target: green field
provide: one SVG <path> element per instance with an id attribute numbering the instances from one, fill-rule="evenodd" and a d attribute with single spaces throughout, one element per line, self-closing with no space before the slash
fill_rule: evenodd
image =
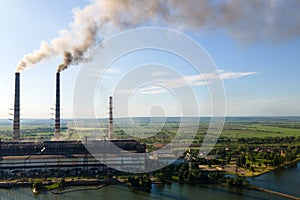
<path id="1" fill-rule="evenodd" d="M 179 129 L 180 123 L 180 119 L 175 118 L 171 118 L 161 124 L 159 120 L 149 121 L 150 119 L 136 118 L 133 125 L 124 119 L 120 120 L 120 123 L 115 124 L 115 134 L 116 138 L 124 139 L 129 138 L 142 140 L 144 142 L 167 142 L 173 139 L 177 134 L 177 136 L 181 134 L 183 138 L 188 138 L 187 136 L 195 134 L 197 132 L 195 139 L 200 141 L 206 135 L 209 123 L 209 119 L 202 120 L 198 126 L 195 122 L 195 118 L 183 118 L 182 129 Z M 248 117 L 246 118 L 227 118 L 222 132 L 221 137 L 232 138 L 230 139 L 245 138 L 290 137 L 300 137 L 300 117 L 288 117 L 284 118 L 272 117 L 268 118 L 256 117 Z M 30 140 L 41 139 L 47 140 L 53 138 L 54 132 L 53 121 L 32 120 L 27 124 L 25 119 L 24 125 L 21 123 L 21 135 L 22 139 Z M 107 127 L 107 122 L 103 119 L 100 129 L 97 125 L 85 127 L 76 127 L 73 121 L 71 119 L 62 125 L 62 129 L 61 131 L 63 138 L 70 139 L 79 139 L 78 131 L 81 133 L 79 138 L 90 137 L 94 135 L 99 135 L 101 137 L 108 132 Z M 7 123 L 0 123 L 0 138 L 3 140 L 10 140 L 12 133 L 12 125 Z"/>
<path id="2" fill-rule="evenodd" d="M 249 125 L 241 125 L 237 126 L 231 125 L 225 125 L 222 134 L 223 137 L 235 138 L 236 137 L 243 137 L 247 138 L 256 137 L 262 138 L 267 137 L 277 137 L 297 136 L 295 137 L 300 136 L 300 129 L 292 128 L 281 128 L 279 127 L 275 124 L 268 124 L 264 125 L 258 124 L 253 124 Z"/>

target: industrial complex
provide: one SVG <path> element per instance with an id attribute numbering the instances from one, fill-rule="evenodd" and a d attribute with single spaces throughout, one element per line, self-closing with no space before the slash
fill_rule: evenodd
<path id="1" fill-rule="evenodd" d="M 109 99 L 109 128 L 108 135 L 101 140 L 88 140 L 86 137 L 85 141 L 77 140 L 61 140 L 60 129 L 61 129 L 60 102 L 60 73 L 56 72 L 56 89 L 55 112 L 55 126 L 53 135 L 54 140 L 48 141 L 24 141 L 20 139 L 20 73 L 15 73 L 15 95 L 14 106 L 13 129 L 12 141 L 0 141 L 0 173 L 5 176 L 22 174 L 26 176 L 56 174 L 73 175 L 84 171 L 88 173 L 96 173 L 100 171 L 113 170 L 105 166 L 116 166 L 123 165 L 131 171 L 145 168 L 146 160 L 142 155 L 137 158 L 132 158 L 128 156 L 120 156 L 120 152 L 142 153 L 146 153 L 146 145 L 130 139 L 119 140 L 114 138 L 113 117 L 113 100 L 111 96 Z"/>

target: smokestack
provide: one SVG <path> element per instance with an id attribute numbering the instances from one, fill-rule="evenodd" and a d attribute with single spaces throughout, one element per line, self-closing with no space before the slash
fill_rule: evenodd
<path id="1" fill-rule="evenodd" d="M 109 136 L 108 134 L 109 139 L 113 139 L 114 137 L 113 122 L 113 103 L 112 96 L 110 96 L 109 99 Z"/>
<path id="2" fill-rule="evenodd" d="M 60 74 L 58 71 L 56 74 L 56 96 L 55 113 L 55 138 L 56 140 L 60 139 Z"/>
<path id="3" fill-rule="evenodd" d="M 18 73 L 15 73 L 15 93 L 14 110 L 13 128 L 13 140 L 19 140 L 20 138 L 20 73 L 16 72 Z"/>

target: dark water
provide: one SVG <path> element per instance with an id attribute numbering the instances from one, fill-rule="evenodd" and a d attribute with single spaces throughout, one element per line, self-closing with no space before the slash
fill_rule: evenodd
<path id="1" fill-rule="evenodd" d="M 287 169 L 279 169 L 273 172 L 257 177 L 253 179 L 249 179 L 251 183 L 252 184 L 257 186 L 266 188 L 272 190 L 277 191 L 295 196 L 300 197 L 300 162 L 298 162 L 297 167 L 295 167 Z"/>
<path id="2" fill-rule="evenodd" d="M 120 199 L 124 200 L 157 199 L 176 200 L 183 199 L 181 200 L 196 199 L 216 199 L 230 200 L 234 199 L 238 200 L 259 199 L 263 200 L 272 199 L 284 199 L 273 195 L 256 191 L 246 190 L 234 188 L 229 188 L 221 186 L 210 186 L 188 185 L 173 184 L 171 185 L 166 185 L 162 188 L 154 185 L 151 193 L 139 192 L 134 192 L 130 191 L 127 187 L 118 185 L 110 186 L 95 190 L 87 190 L 67 193 L 61 194 L 52 194 L 50 191 L 44 194 L 34 195 L 30 188 L 23 188 L 7 190 L 1 189 L 0 192 L 0 199 L 4 200 L 9 199 L 13 200 L 18 199 L 27 200 L 34 199 L 53 200 L 51 199 L 60 200 L 82 200 L 105 199 L 116 200 Z"/>
<path id="3" fill-rule="evenodd" d="M 177 200 L 200 199 L 245 200 L 256 199 L 260 200 L 275 199 L 286 199 L 282 197 L 267 193 L 245 189 L 234 188 L 225 186 L 211 185 L 203 185 L 174 184 L 170 185 L 160 186 L 154 185 L 151 193 L 142 192 L 136 191 L 137 192 L 130 191 L 127 187 L 123 186 L 114 185 L 95 190 L 88 190 L 59 194 L 55 194 L 48 192 L 43 194 L 35 195 L 32 192 L 30 188 L 7 189 L 0 189 L 0 199 L 3 200 L 9 199 L 14 200 L 22 199 L 23 200 L 39 199 L 48 200 L 84 200 L 103 199 L 116 200 L 120 199 L 125 200 L 155 199 Z M 281 192 L 300 197 L 300 163 L 296 166 L 298 167 L 278 170 L 253 179 L 249 179 L 251 183 L 257 186 Z"/>

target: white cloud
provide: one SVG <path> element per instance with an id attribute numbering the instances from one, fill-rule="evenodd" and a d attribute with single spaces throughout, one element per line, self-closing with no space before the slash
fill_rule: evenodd
<path id="1" fill-rule="evenodd" d="M 240 73 L 232 72 L 224 72 L 220 73 L 220 75 L 221 79 L 225 80 L 228 79 L 233 79 L 242 77 L 252 75 L 257 74 L 257 72 L 238 72 Z"/>
<path id="2" fill-rule="evenodd" d="M 142 94 L 154 94 L 167 92 L 168 89 L 172 89 L 184 87 L 189 86 L 204 86 L 209 84 L 217 80 L 223 80 L 240 78 L 242 77 L 256 74 L 256 72 L 227 72 L 223 70 L 218 70 L 217 72 L 213 73 L 206 73 L 198 75 L 193 75 L 185 76 L 173 79 L 158 79 L 156 80 L 157 84 L 153 83 L 150 87 L 146 87 L 134 92 L 138 92 Z M 133 92 L 132 90 L 128 91 L 129 93 Z M 158 86 L 161 85 L 163 86 Z"/>
<path id="3" fill-rule="evenodd" d="M 115 67 L 110 67 L 112 68 L 108 68 L 105 72 L 105 73 L 112 74 L 117 74 L 121 72 L 121 70 L 120 69 Z"/>
<path id="4" fill-rule="evenodd" d="M 162 76 L 168 74 L 168 72 L 166 71 L 155 71 L 157 72 L 153 72 L 152 75 L 153 76 Z"/>
<path id="5" fill-rule="evenodd" d="M 159 85 L 151 85 L 153 86 L 143 88 L 138 91 L 141 94 L 155 94 L 167 92 L 167 89 Z"/>
<path id="6" fill-rule="evenodd" d="M 102 70 L 105 70 L 101 68 L 99 69 L 89 69 L 88 74 L 89 76 L 98 78 L 103 72 L 103 77 L 101 77 L 107 79 L 112 77 L 108 76 L 108 74 L 116 74 L 121 73 L 121 70 L 120 69 L 115 67 L 110 67 L 112 68 L 109 68 L 104 71 Z"/>

